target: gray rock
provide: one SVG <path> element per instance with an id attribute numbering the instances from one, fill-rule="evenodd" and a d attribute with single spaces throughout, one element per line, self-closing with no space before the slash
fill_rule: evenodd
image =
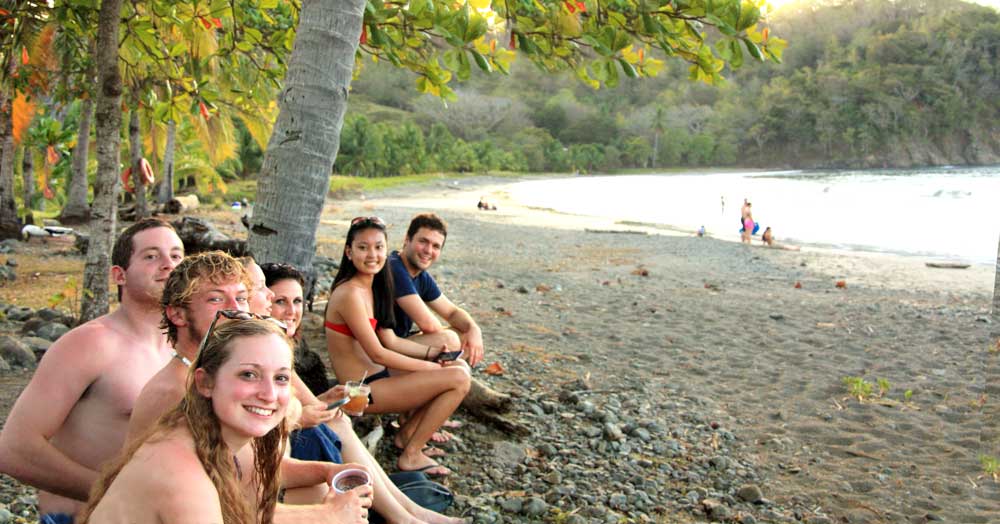
<path id="1" fill-rule="evenodd" d="M 8 309 L 7 316 L 8 320 L 19 321 L 24 321 L 30 318 L 35 313 L 29 308 L 21 306 L 11 307 L 13 308 Z"/>
<path id="2" fill-rule="evenodd" d="M 11 366 L 1 357 L 0 358 L 0 372 L 5 372 L 10 370 Z"/>
<path id="3" fill-rule="evenodd" d="M 25 344 L 16 338 L 9 336 L 2 336 L 0 339 L 0 355 L 9 365 L 18 367 L 31 368 L 35 366 L 36 362 L 34 352 Z"/>
<path id="4" fill-rule="evenodd" d="M 645 442 L 652 440 L 652 436 L 650 432 L 646 429 L 641 427 L 638 427 L 633 430 L 632 434 L 641 440 Z"/>
<path id="5" fill-rule="evenodd" d="M 720 501 L 716 499 L 705 499 L 702 503 L 709 518 L 713 520 L 722 521 L 729 519 L 731 517 L 732 513 L 731 509 L 725 505 Z"/>
<path id="6" fill-rule="evenodd" d="M 509 467 L 521 463 L 526 456 L 525 451 L 522 447 L 514 443 L 507 441 L 499 441 L 494 443 L 493 457 L 496 463 Z"/>
<path id="7" fill-rule="evenodd" d="M 66 323 L 66 319 L 67 315 L 61 311 L 51 308 L 43 308 L 36 311 L 35 316 L 46 321 L 54 321 L 62 323 Z"/>
<path id="8" fill-rule="evenodd" d="M 18 264 L 15 258 L 13 257 L 8 257 L 4 265 L 14 268 L 18 266 Z"/>
<path id="9" fill-rule="evenodd" d="M 627 496 L 623 493 L 618 492 L 611 495 L 608 500 L 608 506 L 615 509 L 625 509 L 627 505 L 628 501 Z"/>
<path id="10" fill-rule="evenodd" d="M 33 334 L 37 333 L 38 329 L 47 322 L 41 318 L 33 317 L 26 320 L 22 325 L 19 332 L 23 335 L 28 334 Z"/>
<path id="11" fill-rule="evenodd" d="M 785 319 L 785 315 L 778 313 L 772 313 L 768 316 L 773 320 L 780 321 Z"/>
<path id="12" fill-rule="evenodd" d="M 16 281 L 16 273 L 13 267 L 5 266 L 0 266 L 0 280 L 5 281 Z"/>
<path id="13" fill-rule="evenodd" d="M 540 516 L 544 514 L 548 511 L 548 504 L 542 499 L 538 497 L 532 497 L 523 505 L 522 512 L 529 516 Z"/>
<path id="14" fill-rule="evenodd" d="M 736 495 L 742 500 L 749 503 L 755 503 L 761 501 L 763 498 L 762 490 L 756 485 L 750 483 L 739 488 Z"/>
<path id="15" fill-rule="evenodd" d="M 615 424 L 609 422 L 604 425 L 604 435 L 607 440 L 612 441 L 619 441 L 624 440 L 625 436 L 621 429 Z"/>
<path id="16" fill-rule="evenodd" d="M 757 523 L 756 519 L 753 515 L 749 514 L 741 514 L 739 521 L 740 524 L 755 524 Z"/>
<path id="17" fill-rule="evenodd" d="M 0 508 L 0 524 L 6 524 L 12 521 L 14 516 L 10 511 L 5 508 Z"/>
<path id="18" fill-rule="evenodd" d="M 69 331 L 69 327 L 63 324 L 54 322 L 52 323 L 48 323 L 42 326 L 37 330 L 37 334 L 40 338 L 44 338 L 52 341 L 56 340 L 64 334 Z"/>
<path id="19" fill-rule="evenodd" d="M 20 340 L 32 350 L 36 358 L 36 361 L 41 359 L 41 358 L 51 345 L 52 341 L 38 337 L 30 336 L 22 337 Z"/>
<path id="20" fill-rule="evenodd" d="M 806 517 L 803 521 L 806 524 L 833 524 L 833 521 L 829 517 L 820 515 Z"/>
<path id="21" fill-rule="evenodd" d="M 512 513 L 520 513 L 523 507 L 523 503 L 522 499 L 514 497 L 515 498 L 506 498 L 499 501 L 499 505 L 505 512 Z"/>

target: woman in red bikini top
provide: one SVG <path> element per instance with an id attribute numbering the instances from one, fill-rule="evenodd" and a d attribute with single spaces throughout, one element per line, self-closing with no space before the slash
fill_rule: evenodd
<path id="1" fill-rule="evenodd" d="M 463 400 L 469 389 L 470 371 L 464 360 L 439 363 L 427 359 L 429 355 L 439 353 L 442 348 L 430 348 L 412 341 L 395 337 L 391 348 L 384 347 L 376 333 L 377 329 L 390 329 L 394 326 L 392 276 L 387 264 L 388 240 L 384 222 L 377 217 L 358 217 L 353 220 L 348 231 L 341 263 L 333 284 L 325 315 L 328 354 L 338 381 L 360 380 L 364 375 L 371 388 L 371 401 L 366 413 L 412 413 L 402 425 L 396 437 L 396 446 L 402 450 L 397 465 L 401 471 L 420 470 L 435 476 L 448 475 L 450 471 L 433 460 L 424 449 L 431 436 L 448 418 Z"/>

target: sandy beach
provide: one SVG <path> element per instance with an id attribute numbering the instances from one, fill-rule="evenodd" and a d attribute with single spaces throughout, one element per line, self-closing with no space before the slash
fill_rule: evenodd
<path id="1" fill-rule="evenodd" d="M 488 363 L 499 362 L 505 373 L 492 377 L 477 369 L 474 376 L 516 399 L 511 417 L 532 430 L 520 437 L 481 423 L 470 412 L 457 415 L 465 423 L 442 462 L 456 472 L 446 483 L 460 496 L 452 512 L 472 516 L 476 522 L 810 522 L 1000 522 L 1000 485 L 985 476 L 979 461 L 986 397 L 984 369 L 999 358 L 991 351 L 990 332 L 1000 319 L 991 315 L 994 267 L 977 265 L 965 270 L 931 269 L 920 258 L 808 249 L 797 252 L 755 247 L 659 228 L 520 207 L 505 195 L 503 179 L 461 180 L 329 202 L 319 230 L 319 254 L 338 259 L 351 217 L 376 214 L 389 224 L 390 246 L 399 246 L 411 215 L 433 209 L 450 222 L 449 236 L 441 260 L 430 270 L 447 296 L 474 315 L 483 330 Z M 28 374 L 3 376 L 2 407 L 5 414 Z M 873 390 L 859 402 L 844 383 L 846 376 L 865 380 Z M 306 321 L 314 349 L 322 349 L 319 315 Z M 497 211 L 477 211 L 475 203 L 484 194 L 499 207 Z M 390 437 L 382 442 L 383 465 L 395 463 Z M 4 487 L 5 505 L 16 495 Z"/>
<path id="2" fill-rule="evenodd" d="M 505 197 L 502 185 L 480 185 L 467 189 L 444 183 L 409 194 L 338 203 L 344 220 L 362 212 L 379 214 L 390 222 L 391 245 L 400 242 L 410 214 L 435 209 L 451 222 L 449 241 L 438 267 L 432 269 L 449 296 L 481 318 L 491 360 L 502 362 L 511 374 L 491 379 L 496 388 L 529 398 L 557 400 L 561 386 L 589 375 L 594 389 L 642 391 L 636 411 L 655 417 L 677 396 L 696 400 L 697 417 L 711 418 L 734 434 L 739 446 L 732 453 L 756 465 L 766 498 L 787 510 L 757 518 L 776 521 L 825 515 L 833 522 L 995 522 L 1000 520 L 1000 489 L 984 476 L 979 462 L 985 364 L 989 354 L 990 309 L 994 276 L 992 265 L 950 270 L 927 268 L 922 258 L 808 249 L 794 252 L 746 246 L 677 232 L 520 207 Z M 889 390 L 859 401 L 849 395 L 844 377 L 888 381 Z M 479 212 L 474 206 L 482 194 L 497 204 L 499 211 Z M 455 480 L 459 493 L 479 485 L 463 474 Z M 471 467 L 461 471 L 476 471 L 489 461 L 472 460 Z M 527 438 L 516 445 L 537 447 L 537 438 Z M 470 444 L 467 455 L 489 453 Z"/>

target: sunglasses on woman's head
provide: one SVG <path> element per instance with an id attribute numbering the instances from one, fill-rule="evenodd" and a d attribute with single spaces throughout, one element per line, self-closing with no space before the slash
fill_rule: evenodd
<path id="1" fill-rule="evenodd" d="M 371 223 L 379 226 L 384 227 L 385 225 L 384 221 L 379 217 L 375 216 L 371 216 L 367 217 L 358 217 L 354 218 L 351 222 L 351 226 L 352 226 L 364 223 Z"/>
<path id="2" fill-rule="evenodd" d="M 287 332 L 287 327 L 285 323 L 275 318 L 245 311 L 224 309 L 217 311 L 213 320 L 209 328 L 206 332 L 198 348 L 198 355 L 204 349 L 211 334 L 214 330 L 220 317 L 224 317 L 231 320 L 263 320 L 271 322 L 281 328 L 283 332 Z"/>

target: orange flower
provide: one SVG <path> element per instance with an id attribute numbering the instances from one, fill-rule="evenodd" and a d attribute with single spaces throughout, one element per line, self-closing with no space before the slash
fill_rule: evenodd
<path id="1" fill-rule="evenodd" d="M 27 65 L 29 62 L 29 55 L 27 49 L 24 47 L 22 47 L 22 52 L 21 56 L 22 62 L 23 65 Z"/>

